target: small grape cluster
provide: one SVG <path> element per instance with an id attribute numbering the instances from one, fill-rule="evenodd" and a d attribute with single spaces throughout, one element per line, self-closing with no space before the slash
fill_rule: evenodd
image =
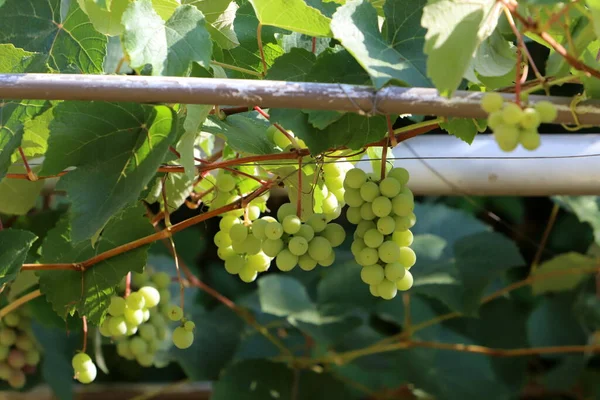
<path id="1" fill-rule="evenodd" d="M 534 106 L 523 109 L 517 104 L 509 102 L 505 102 L 503 97 L 499 93 L 491 92 L 485 94 L 482 99 L 481 107 L 489 114 L 488 119 L 488 125 L 492 130 L 496 141 L 501 149 L 506 152 L 513 151 L 520 144 L 527 150 L 533 151 L 539 147 L 541 143 L 540 136 L 538 132 L 538 128 L 541 123 L 549 123 L 555 120 L 557 113 L 556 107 L 551 103 L 547 101 L 543 101 L 537 102 Z"/>
<path id="2" fill-rule="evenodd" d="M 414 211 L 414 196 L 406 185 L 409 179 L 408 171 L 403 168 L 392 168 L 384 179 L 375 174 L 367 174 L 360 169 L 354 168 L 348 172 L 344 181 L 345 193 L 345 200 L 349 207 L 346 214 L 349 222 L 357 225 L 351 250 L 358 264 L 362 266 L 361 279 L 369 285 L 371 294 L 386 299 L 394 299 L 398 290 L 405 291 L 412 287 L 413 277 L 409 270 L 416 263 L 416 255 L 410 247 L 413 241 L 413 235 L 410 229 L 416 222 Z"/>
<path id="3" fill-rule="evenodd" d="M 33 336 L 31 329 L 31 320 L 26 308 L 21 308 L 7 314 L 2 320 L 0 326 L 0 379 L 7 381 L 10 386 L 15 389 L 20 389 L 26 384 L 26 374 L 33 373 L 40 360 L 40 355 L 39 348 Z"/>
<path id="4" fill-rule="evenodd" d="M 74 378 L 78 380 L 79 382 L 84 384 L 88 384 L 94 381 L 97 375 L 97 369 L 90 356 L 83 352 L 79 352 L 72 359 L 72 366 L 75 373 Z"/>

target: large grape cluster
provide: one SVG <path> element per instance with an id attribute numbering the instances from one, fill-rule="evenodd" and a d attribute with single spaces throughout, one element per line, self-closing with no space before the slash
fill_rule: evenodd
<path id="1" fill-rule="evenodd" d="M 40 356 L 39 347 L 34 338 L 31 329 L 31 320 L 26 308 L 22 308 L 11 312 L 4 317 L 0 323 L 0 380 L 7 381 L 10 386 L 15 389 L 20 389 L 26 384 L 26 374 L 35 372 L 36 367 L 40 360 Z"/>
<path id="2" fill-rule="evenodd" d="M 367 175 L 362 169 L 355 168 L 347 172 L 344 182 L 345 191 L 345 200 L 349 207 L 346 214 L 349 222 L 357 225 L 351 250 L 358 264 L 362 266 L 361 279 L 369 285 L 371 294 L 386 299 L 393 299 L 399 290 L 404 291 L 412 288 L 413 278 L 409 270 L 416 263 L 416 255 L 410 247 L 413 241 L 413 235 L 410 229 L 416 222 L 414 212 L 414 196 L 406 185 L 409 179 L 409 173 L 403 168 L 392 168 L 382 181 L 376 174 Z"/>
<path id="3" fill-rule="evenodd" d="M 236 175 L 227 171 L 220 170 L 215 177 L 209 175 L 204 178 L 204 182 L 214 186 L 211 198 L 204 199 L 210 203 L 210 209 L 217 209 L 240 199 L 241 197 L 238 191 L 239 186 L 243 184 L 249 186 L 244 189 L 252 190 L 259 186 L 259 183 L 245 178 L 243 179 Z M 223 216 L 229 216 L 240 217 L 246 214 L 249 219 L 253 220 L 259 217 L 261 210 L 264 206 L 268 197 L 268 192 L 256 198 L 246 205 L 245 209 L 238 209 L 229 211 L 223 214 Z"/>
<path id="4" fill-rule="evenodd" d="M 489 113 L 488 120 L 488 125 L 492 130 L 496 141 L 502 150 L 508 152 L 513 151 L 520 144 L 527 150 L 533 151 L 539 147 L 541 143 L 540 136 L 538 132 L 538 128 L 541 123 L 550 123 L 556 118 L 557 114 L 556 107 L 551 103 L 547 101 L 540 101 L 533 106 L 522 109 L 519 105 L 509 102 L 505 102 L 502 96 L 498 93 L 490 92 L 483 95 L 481 106 L 483 110 Z"/>

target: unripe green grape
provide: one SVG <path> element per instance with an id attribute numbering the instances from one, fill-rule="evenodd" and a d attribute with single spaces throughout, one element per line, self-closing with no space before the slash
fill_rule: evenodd
<path id="1" fill-rule="evenodd" d="M 232 245 L 232 241 L 230 237 L 226 232 L 222 231 L 218 231 L 215 235 L 213 240 L 215 245 L 219 248 L 226 247 L 228 247 Z"/>
<path id="2" fill-rule="evenodd" d="M 341 204 L 332 211 L 332 212 L 325 213 L 326 221 L 329 222 L 335 220 L 341 216 L 343 208 L 343 204 Z"/>
<path id="3" fill-rule="evenodd" d="M 245 254 L 246 250 L 244 247 L 244 241 L 233 241 L 232 244 L 232 249 L 236 255 L 241 255 Z"/>
<path id="4" fill-rule="evenodd" d="M 336 163 L 327 163 L 323 164 L 322 169 L 325 174 L 325 180 L 327 181 L 328 177 L 332 178 L 336 178 L 340 176 L 342 172 L 337 167 Z"/>
<path id="5" fill-rule="evenodd" d="M 258 274 L 256 270 L 248 265 L 249 264 L 245 264 L 240 271 L 238 275 L 242 281 L 246 283 L 250 283 L 256 280 Z"/>
<path id="6" fill-rule="evenodd" d="M 177 305 L 173 304 L 169 306 L 167 317 L 172 321 L 180 321 L 183 317 L 183 312 L 182 308 Z"/>
<path id="7" fill-rule="evenodd" d="M 327 220 L 324 214 L 319 213 L 315 213 L 309 217 L 307 221 L 307 225 L 311 226 L 313 229 L 315 233 L 317 233 L 321 232 L 326 228 L 327 224 Z"/>
<path id="8" fill-rule="evenodd" d="M 401 263 L 397 262 L 394 262 L 386 264 L 385 269 L 385 275 L 386 279 L 391 280 L 389 281 L 395 282 L 398 280 L 403 278 L 407 270 L 404 267 Z"/>
<path id="9" fill-rule="evenodd" d="M 161 328 L 165 327 L 167 323 L 165 317 L 162 315 L 158 313 L 154 312 L 151 316 L 149 322 L 151 324 L 157 328 L 157 331 Z"/>
<path id="10" fill-rule="evenodd" d="M 362 169 L 354 168 L 349 170 L 346 174 L 344 181 L 344 185 L 348 187 L 348 188 L 359 189 L 366 183 L 367 177 L 366 173 Z"/>
<path id="11" fill-rule="evenodd" d="M 326 238 L 330 243 L 332 247 L 337 247 L 341 245 L 344 241 L 346 236 L 346 232 L 342 226 L 336 223 L 327 224 L 326 228 L 321 232 L 321 236 Z"/>
<path id="12" fill-rule="evenodd" d="M 8 380 L 12 372 L 12 368 L 6 363 L 2 362 L 1 364 L 0 362 L 0 379 L 4 380 Z"/>
<path id="13" fill-rule="evenodd" d="M 145 340 L 138 336 L 131 338 L 129 345 L 132 353 L 136 356 L 147 352 L 148 346 L 147 342 Z"/>
<path id="14" fill-rule="evenodd" d="M 284 232 L 289 234 L 293 234 L 297 233 L 300 229 L 302 223 L 299 217 L 295 215 L 288 215 L 283 219 L 282 224 L 282 225 Z"/>
<path id="15" fill-rule="evenodd" d="M 502 111 L 503 118 L 505 124 L 510 125 L 516 125 L 520 123 L 524 116 L 523 110 L 517 104 L 513 103 L 506 103 Z"/>
<path id="16" fill-rule="evenodd" d="M 26 365 L 35 366 L 40 362 L 41 357 L 40 352 L 35 349 L 31 349 L 25 353 L 25 357 Z"/>
<path id="17" fill-rule="evenodd" d="M 338 207 L 339 204 L 337 199 L 333 193 L 329 193 L 325 199 L 324 198 L 322 205 L 324 215 L 325 214 L 330 214 L 335 212 Z"/>
<path id="18" fill-rule="evenodd" d="M 219 223 L 219 229 L 224 232 L 228 233 L 233 225 L 240 224 L 243 222 L 238 218 L 234 216 L 231 215 L 227 215 L 222 218 L 221 219 Z"/>
<path id="19" fill-rule="evenodd" d="M 289 250 L 285 249 L 278 254 L 275 260 L 277 265 L 278 269 L 285 272 L 290 271 L 295 267 L 298 262 L 298 256 L 293 254 Z"/>
<path id="20" fill-rule="evenodd" d="M 288 249 L 293 255 L 300 256 L 304 254 L 308 251 L 308 241 L 302 237 L 294 237 L 289 241 L 288 245 Z"/>
<path id="21" fill-rule="evenodd" d="M 131 352 L 128 340 L 121 340 L 117 342 L 116 350 L 117 348 L 117 354 L 122 357 L 128 359 L 132 359 L 135 357 L 134 356 Z"/>
<path id="22" fill-rule="evenodd" d="M 370 221 L 374 220 L 376 217 L 375 213 L 373 211 L 372 204 L 368 202 L 366 202 L 361 206 L 360 211 L 361 217 L 363 220 Z"/>
<path id="23" fill-rule="evenodd" d="M 126 320 L 125 322 L 127 327 L 127 330 L 125 336 L 132 336 L 136 334 L 138 330 L 138 324 L 132 323 Z M 143 318 L 142 316 L 142 320 L 143 322 Z M 140 311 L 142 310 L 137 310 Z M 142 314 L 143 316 L 143 311 Z"/>
<path id="24" fill-rule="evenodd" d="M 413 285 L 413 277 L 410 271 L 406 270 L 405 275 L 400 279 L 395 282 L 397 289 L 401 291 L 406 291 L 410 289 Z"/>
<path id="25" fill-rule="evenodd" d="M 373 202 L 373 200 L 379 196 L 380 196 L 380 192 L 379 187 L 375 182 L 370 181 L 361 186 L 360 190 L 360 194 L 362 198 L 365 202 Z"/>
<path id="26" fill-rule="evenodd" d="M 220 175 L 216 177 L 216 186 L 219 191 L 226 192 L 230 192 L 235 188 L 235 184 L 236 184 L 235 180 L 231 175 L 227 174 L 220 174 Z"/>
<path id="27" fill-rule="evenodd" d="M 414 199 L 412 194 L 405 193 L 401 193 L 393 198 L 391 202 L 393 211 L 395 215 L 400 216 L 408 216 L 413 212 L 414 208 Z"/>
<path id="28" fill-rule="evenodd" d="M 408 216 L 396 216 L 394 217 L 395 225 L 395 231 L 405 231 L 413 227 L 416 221 L 416 217 L 414 213 L 412 213 Z"/>
<path id="29" fill-rule="evenodd" d="M 307 254 L 303 254 L 305 255 L 300 256 L 298 260 L 298 264 L 301 269 L 305 271 L 310 271 L 314 269 L 317 265 L 317 261 L 313 259 Z"/>
<path id="30" fill-rule="evenodd" d="M 261 211 L 259 207 L 255 205 L 248 205 L 246 208 L 246 212 L 249 220 L 253 221 L 257 220 L 260 216 Z"/>
<path id="31" fill-rule="evenodd" d="M 268 223 L 269 222 L 263 219 L 256 219 L 258 220 L 254 221 L 251 228 L 253 236 L 260 240 L 262 240 L 266 239 L 265 230 L 266 227 Z"/>
<path id="32" fill-rule="evenodd" d="M 168 303 L 171 298 L 171 294 L 169 290 L 165 288 L 160 290 L 159 291 L 161 299 L 161 302 L 166 303 L 164 304 Z"/>
<path id="33" fill-rule="evenodd" d="M 136 356 L 136 360 L 140 366 L 145 367 L 150 367 L 153 365 L 154 361 L 154 354 L 150 353 L 143 353 Z"/>
<path id="34" fill-rule="evenodd" d="M 94 381 L 96 377 L 97 373 L 97 370 L 95 364 L 91 364 L 86 366 L 86 368 L 82 370 L 76 371 L 76 378 L 79 382 L 84 384 L 88 384 Z"/>
<path id="35" fill-rule="evenodd" d="M 127 326 L 125 322 L 125 320 L 123 316 L 120 316 L 116 317 L 111 317 L 108 323 L 108 329 L 111 335 L 112 336 L 116 337 L 123 336 L 127 333 Z"/>
<path id="36" fill-rule="evenodd" d="M 398 260 L 406 269 L 410 269 L 416 262 L 416 255 L 414 251 L 409 247 L 401 247 L 400 250 L 400 255 Z"/>
<path id="37" fill-rule="evenodd" d="M 481 108 L 488 113 L 491 113 L 502 109 L 504 102 L 504 98 L 499 93 L 493 92 L 488 92 L 483 95 L 481 103 Z"/>
<path id="38" fill-rule="evenodd" d="M 395 262 L 399 259 L 400 255 L 400 247 L 397 243 L 388 240 L 382 243 L 378 248 L 379 258 L 385 263 L 390 263 Z"/>
<path id="39" fill-rule="evenodd" d="M 377 287 L 376 285 L 370 285 L 369 288 L 370 293 L 375 297 L 380 297 L 378 292 Z"/>
<path id="40" fill-rule="evenodd" d="M 17 338 L 15 345 L 18 349 L 25 351 L 28 351 L 34 347 L 34 343 L 31 338 L 28 337 L 28 336 L 22 335 Z"/>
<path id="41" fill-rule="evenodd" d="M 284 245 L 283 241 L 280 239 L 271 240 L 273 239 L 268 239 L 262 242 L 262 250 L 267 256 L 272 257 L 276 257 L 279 252 L 283 249 Z"/>
<path id="42" fill-rule="evenodd" d="M 349 207 L 346 211 L 346 217 L 349 222 L 355 225 L 359 223 L 362 219 L 360 212 L 361 208 L 362 207 Z"/>
<path id="43" fill-rule="evenodd" d="M 319 259 L 318 264 L 324 267 L 328 267 L 332 265 L 335 261 L 335 252 L 333 251 L 331 251 L 329 255 L 329 256 L 322 260 L 320 260 Z"/>
<path id="44" fill-rule="evenodd" d="M 304 238 L 309 242 L 313 239 L 315 235 L 315 231 L 314 230 L 311 226 L 306 224 L 302 224 L 299 231 L 297 232 L 295 236 L 299 236 Z"/>
<path id="45" fill-rule="evenodd" d="M 17 336 L 16 332 L 12 329 L 8 328 L 2 328 L 0 331 L 0 344 L 4 346 L 10 346 L 14 344 L 16 342 Z"/>
<path id="46" fill-rule="evenodd" d="M 10 375 L 8 379 L 8 383 L 11 388 L 16 389 L 20 389 L 24 387 L 26 382 L 26 378 L 24 373 L 20 370 L 12 370 Z"/>
<path id="47" fill-rule="evenodd" d="M 541 137 L 536 130 L 523 130 L 519 136 L 519 140 L 522 146 L 527 150 L 532 151 L 536 149 L 540 146 L 541 142 Z"/>
<path id="48" fill-rule="evenodd" d="M 360 194 L 360 190 L 358 189 L 347 189 L 344 193 L 344 201 L 348 206 L 353 207 L 359 207 L 363 205 L 364 201 Z"/>
<path id="49" fill-rule="evenodd" d="M 537 129 L 541 123 L 541 121 L 538 111 L 533 108 L 526 108 L 524 111 L 524 115 L 520 123 L 521 127 L 527 130 L 537 130 Z"/>
<path id="50" fill-rule="evenodd" d="M 88 354 L 81 352 L 75 355 L 72 359 L 72 366 L 74 370 L 80 370 L 85 369 L 88 365 L 89 364 L 93 364 L 93 362 L 91 358 Z"/>
<path id="51" fill-rule="evenodd" d="M 283 203 L 279 208 L 277 212 L 277 220 L 282 221 L 284 220 L 286 216 L 292 215 L 296 215 L 296 205 L 289 203 Z"/>
<path id="52" fill-rule="evenodd" d="M 132 272 L 131 277 L 131 282 L 134 287 L 140 287 L 146 284 L 149 280 L 149 275 L 146 273 L 142 273 Z"/>
<path id="53" fill-rule="evenodd" d="M 186 321 L 183 326 L 185 330 L 189 332 L 193 332 L 195 329 L 195 323 L 192 321 Z"/>
<path id="54" fill-rule="evenodd" d="M 231 242 L 236 243 L 240 243 L 244 241 L 247 237 L 248 235 L 248 228 L 243 224 L 237 224 L 232 226 L 229 232 L 229 236 L 231 240 Z"/>
<path id="55" fill-rule="evenodd" d="M 172 337 L 173 343 L 176 347 L 180 349 L 184 349 L 189 348 L 192 344 L 194 340 L 194 334 L 186 330 L 181 326 L 174 329 Z"/>
<path id="56" fill-rule="evenodd" d="M 17 327 L 20 321 L 20 315 L 15 312 L 10 312 L 12 313 L 7 314 L 2 320 L 6 326 L 11 327 Z"/>
<path id="57" fill-rule="evenodd" d="M 380 297 L 384 299 L 389 300 L 393 299 L 396 296 L 397 292 L 396 283 L 386 279 L 385 278 L 382 282 L 377 285 L 377 291 Z"/>
<path id="58" fill-rule="evenodd" d="M 165 272 L 157 272 L 159 273 L 155 273 L 152 277 L 152 280 L 158 289 L 164 289 L 169 287 L 171 282 L 171 278 L 169 274 Z"/>
<path id="59" fill-rule="evenodd" d="M 346 203 L 344 198 L 345 192 L 345 190 L 343 189 L 339 189 L 337 190 L 333 190 L 333 193 L 338 201 L 339 204 L 342 208 Z"/>
<path id="60" fill-rule="evenodd" d="M 557 111 L 556 106 L 552 103 L 546 100 L 538 102 L 534 105 L 534 109 L 538 111 L 541 122 L 546 123 L 551 123 L 556 119 L 557 115 Z"/>
<path id="61" fill-rule="evenodd" d="M 495 111 L 488 115 L 488 126 L 493 130 L 494 130 L 499 126 L 503 125 L 504 121 L 502 111 Z"/>
<path id="62" fill-rule="evenodd" d="M 144 324 L 139 327 L 139 336 L 144 340 L 148 342 L 155 338 L 156 336 L 156 327 L 151 324 Z"/>
<path id="63" fill-rule="evenodd" d="M 157 306 L 160 302 L 160 295 L 159 291 L 155 288 L 150 286 L 144 286 L 137 291 L 144 297 L 145 301 L 145 308 L 151 308 Z"/>
<path id="64" fill-rule="evenodd" d="M 378 196 L 372 203 L 372 209 L 374 214 L 378 217 L 386 217 L 391 213 L 392 209 L 392 203 L 388 197 L 382 196 Z"/>
<path id="65" fill-rule="evenodd" d="M 330 192 L 334 192 L 340 189 L 343 189 L 343 181 L 337 177 L 333 178 L 325 172 L 325 183 L 327 187 Z M 327 164 L 330 165 L 332 164 Z"/>
<path id="66" fill-rule="evenodd" d="M 9 353 L 10 348 L 7 346 L 0 346 L 0 361 L 5 361 Z"/>
<path id="67" fill-rule="evenodd" d="M 136 310 L 127 308 L 124 313 L 124 317 L 127 324 L 136 327 L 134 326 L 139 326 L 143 321 L 143 311 L 140 309 Z"/>
<path id="68" fill-rule="evenodd" d="M 519 140 L 519 131 L 516 127 L 508 125 L 502 125 L 497 127 L 493 134 L 496 141 L 500 149 L 506 152 L 512 151 L 518 146 Z"/>
<path id="69" fill-rule="evenodd" d="M 363 220 L 357 226 L 355 231 L 355 235 L 358 237 L 363 238 L 366 232 L 372 229 L 376 229 L 376 225 L 373 221 Z"/>
<path id="70" fill-rule="evenodd" d="M 143 310 L 142 308 L 143 316 L 143 322 L 147 322 L 149 320 L 150 316 L 150 310 L 148 308 L 144 308 Z"/>
<path id="71" fill-rule="evenodd" d="M 409 180 L 410 176 L 408 171 L 404 168 L 399 167 L 395 167 L 390 170 L 387 175 L 388 178 L 392 178 L 395 179 L 403 186 L 407 184 Z"/>
<path id="72" fill-rule="evenodd" d="M 268 239 L 275 240 L 280 239 L 283 233 L 283 229 L 282 225 L 278 222 L 276 221 L 272 221 L 274 222 L 269 222 L 265 227 L 265 235 Z"/>
<path id="73" fill-rule="evenodd" d="M 271 262 L 271 258 L 263 252 L 259 252 L 258 254 L 248 256 L 246 263 L 248 266 L 258 272 L 264 272 L 268 270 L 270 266 Z"/>
<path id="74" fill-rule="evenodd" d="M 319 262 L 328 258 L 333 250 L 331 244 L 326 238 L 317 236 L 309 243 L 308 254 L 314 259 Z"/>
<path id="75" fill-rule="evenodd" d="M 388 177 L 384 179 L 379 183 L 379 188 L 382 195 L 389 198 L 392 198 L 399 194 L 402 188 L 402 186 L 399 181 L 393 178 Z"/>
<path id="76" fill-rule="evenodd" d="M 384 236 L 376 229 L 371 229 L 366 232 L 365 233 L 363 238 L 364 242 L 368 247 L 376 249 L 377 248 L 382 244 L 384 240 Z"/>
<path id="77" fill-rule="evenodd" d="M 355 258 L 357 258 L 359 253 L 365 248 L 367 247 L 363 240 L 361 238 L 357 238 L 352 242 L 351 247 L 351 252 Z"/>
<path id="78" fill-rule="evenodd" d="M 386 217 L 379 218 L 376 225 L 379 232 L 384 235 L 388 235 L 393 233 L 395 229 L 395 222 L 393 217 L 389 216 L 384 216 Z"/>
<path id="79" fill-rule="evenodd" d="M 132 292 L 126 299 L 126 304 L 128 308 L 133 309 L 141 309 L 145 307 L 145 300 L 144 296 L 140 293 L 136 292 Z"/>
<path id="80" fill-rule="evenodd" d="M 261 241 L 252 235 L 248 235 L 244 241 L 242 242 L 241 247 L 243 250 L 243 252 L 249 255 L 253 255 L 258 254 L 261 250 Z"/>
<path id="81" fill-rule="evenodd" d="M 405 247 L 410 246 L 413 242 L 414 238 L 413 234 L 410 230 L 406 230 L 404 231 L 397 231 L 393 232 L 392 236 L 392 240 L 396 243 L 401 247 Z"/>
<path id="82" fill-rule="evenodd" d="M 126 301 L 123 297 L 117 296 L 112 296 L 111 299 L 110 304 L 108 308 L 108 313 L 112 316 L 119 316 L 123 315 L 124 311 L 126 308 Z"/>
<path id="83" fill-rule="evenodd" d="M 366 266 L 361 269 L 360 277 L 362 281 L 367 284 L 372 285 L 377 285 L 383 281 L 385 276 L 383 267 L 377 264 Z"/>
<path id="84" fill-rule="evenodd" d="M 356 260 L 362 267 L 367 266 L 375 264 L 378 262 L 379 258 L 377 250 L 372 248 L 367 247 L 360 251 L 360 252 Z"/>
<path id="85" fill-rule="evenodd" d="M 109 318 L 106 318 L 103 323 L 99 326 L 99 331 L 101 335 L 105 337 L 109 337 L 112 336 L 110 330 L 109 332 L 108 323 Z"/>

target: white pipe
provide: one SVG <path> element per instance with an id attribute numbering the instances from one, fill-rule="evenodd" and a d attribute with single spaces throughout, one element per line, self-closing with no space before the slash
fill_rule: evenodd
<path id="1" fill-rule="evenodd" d="M 471 146 L 450 135 L 428 135 L 416 137 L 398 145 L 393 151 L 394 165 L 406 168 L 410 173 L 411 178 L 408 185 L 415 194 L 426 195 L 505 195 L 528 196 L 571 195 L 600 195 L 600 134 L 578 134 L 542 135 L 542 144 L 537 150 L 532 152 L 520 148 L 510 153 L 505 153 L 498 148 L 491 135 L 485 134 L 477 136 Z M 364 160 L 357 164 L 368 172 L 372 170 L 370 162 Z M 414 150 L 419 159 L 410 151 L 409 146 Z M 442 156 L 446 159 L 434 159 Z"/>

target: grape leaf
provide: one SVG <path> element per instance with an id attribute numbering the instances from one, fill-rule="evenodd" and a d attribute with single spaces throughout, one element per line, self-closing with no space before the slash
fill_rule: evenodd
<path id="1" fill-rule="evenodd" d="M 152 0 L 152 4 L 153 8 L 160 17 L 165 21 L 169 20 L 176 10 L 180 5 L 180 0 Z"/>
<path id="2" fill-rule="evenodd" d="M 586 0 L 586 4 L 590 10 L 596 36 L 597 39 L 600 39 L 600 0 Z"/>
<path id="3" fill-rule="evenodd" d="M 111 10 L 112 0 L 93 0 L 94 3 L 98 5 L 101 9 L 107 10 Z"/>
<path id="4" fill-rule="evenodd" d="M 11 215 L 24 215 L 35 206 L 37 198 L 44 184 L 43 180 L 32 181 L 21 179 L 14 179 L 4 178 L 0 183 L 0 193 L 3 193 L 0 197 L 0 213 Z M 25 167 L 14 165 L 8 169 L 8 173 L 25 173 Z M 33 172 L 37 172 L 35 168 Z"/>
<path id="5" fill-rule="evenodd" d="M 61 178 L 57 187 L 66 191 L 71 201 L 72 230 L 71 237 L 76 242 L 89 238 L 105 225 L 112 215 L 136 201 L 140 193 L 155 174 L 176 134 L 175 111 L 165 106 L 152 106 L 129 103 L 85 102 L 64 102 L 54 107 L 54 117 L 49 126 L 50 134 L 48 150 L 42 168 L 42 174 L 55 174 L 71 166 L 78 167 Z"/>
<path id="6" fill-rule="evenodd" d="M 447 121 L 440 123 L 440 127 L 445 130 L 450 134 L 459 138 L 468 144 L 472 144 L 473 141 L 478 132 L 484 129 L 480 129 L 478 123 L 483 127 L 487 126 L 485 120 L 479 120 L 460 118 L 448 118 Z"/>
<path id="7" fill-rule="evenodd" d="M 581 268 L 588 269 L 591 273 L 597 265 L 597 261 L 595 258 L 574 252 L 569 252 L 557 256 L 539 265 L 532 275 L 544 275 L 556 271 Z M 543 294 L 549 292 L 567 291 L 573 289 L 586 278 L 585 273 L 573 274 L 561 275 L 535 280 L 532 285 L 533 293 L 537 295 Z"/>
<path id="8" fill-rule="evenodd" d="M 422 25 L 427 29 L 424 50 L 427 55 L 427 74 L 431 79 L 440 93 L 445 96 L 450 96 L 458 87 L 470 64 L 474 54 L 481 42 L 487 38 L 495 29 L 502 5 L 494 0 L 475 0 L 466 2 L 459 0 L 430 0 L 423 10 Z M 451 64 L 447 60 L 452 60 Z"/>
<path id="9" fill-rule="evenodd" d="M 44 293 L 56 312 L 63 317 L 76 311 L 94 324 L 100 324 L 116 288 L 121 280 L 129 271 L 142 272 L 146 263 L 148 246 L 143 246 L 97 263 L 83 272 L 67 270 L 38 271 L 40 282 L 40 290 Z M 137 205 L 117 213 L 106 225 L 93 247 L 90 240 L 75 244 L 71 239 L 72 230 L 68 218 L 63 217 L 49 233 L 42 244 L 42 263 L 64 263 L 81 262 L 99 254 L 153 233 L 154 229 L 145 216 L 146 211 L 143 206 Z"/>
<path id="10" fill-rule="evenodd" d="M 272 80 L 293 81 L 305 81 L 307 76 L 314 64 L 316 59 L 315 55 L 307 50 L 297 48 L 293 48 L 290 52 L 283 55 L 276 59 L 274 63 L 269 70 L 266 79 Z"/>
<path id="11" fill-rule="evenodd" d="M 258 281 L 258 294 L 262 311 L 266 313 L 282 317 L 288 317 L 308 311 L 314 310 L 315 306 L 309 297 L 305 287 L 299 281 L 294 278 L 279 274 L 266 276 L 262 278 Z"/>
<path id="12" fill-rule="evenodd" d="M 425 73 L 425 58 L 422 52 L 424 32 L 419 23 L 421 13 L 425 0 L 412 1 L 410 8 L 401 0 L 387 1 L 384 7 L 386 18 L 385 40 L 379 30 L 376 9 L 365 0 L 353 0 L 347 2 L 336 11 L 331 22 L 331 28 L 335 38 L 339 40 L 342 44 L 356 59 L 369 74 L 376 89 L 380 88 L 393 79 L 405 85 L 414 86 L 430 87 L 431 84 Z"/>
<path id="13" fill-rule="evenodd" d="M 102 73 L 107 41 L 106 36 L 96 31 L 85 12 L 78 6 L 77 2 L 72 2 L 65 17 L 61 18 L 62 9 L 61 0 L 7 0 L 2 9 L 2 17 L 0 21 L 0 43 L 10 43 L 25 50 L 45 54 L 50 67 L 60 72 L 77 73 Z"/>
<path id="14" fill-rule="evenodd" d="M 600 204 L 598 196 L 554 196 L 553 199 L 564 208 L 576 215 L 579 221 L 588 223 L 593 230 L 595 243 L 600 245 Z"/>
<path id="15" fill-rule="evenodd" d="M 213 115 L 207 118 L 202 128 L 203 131 L 217 135 L 222 135 L 226 138 L 227 142 L 234 150 L 251 154 L 270 154 L 278 152 L 277 147 L 267 137 L 265 132 L 270 124 L 256 112 L 251 112 L 228 116 L 226 120 L 222 121 Z"/>
<path id="16" fill-rule="evenodd" d="M 249 0 L 252 5 L 261 24 L 273 26 L 312 36 L 331 36 L 331 32 L 329 26 L 331 20 L 323 15 L 319 10 L 308 5 L 302 0 Z"/>
<path id="17" fill-rule="evenodd" d="M 320 54 L 324 51 L 329 48 L 331 39 L 327 37 L 317 37 L 305 35 L 297 32 L 293 32 L 286 35 L 282 35 L 280 42 L 283 49 L 286 53 L 290 52 L 294 48 L 299 48 L 307 50 L 316 55 Z M 313 38 L 314 40 L 314 53 L 313 50 Z"/>
<path id="18" fill-rule="evenodd" d="M 23 263 L 32 244 L 38 237 L 29 231 L 13 229 L 0 230 L 0 285 L 3 285 L 15 279 L 20 270 Z"/>
<path id="19" fill-rule="evenodd" d="M 122 15 L 129 4 L 129 0 L 113 0 L 110 9 L 101 7 L 96 0 L 77 0 L 80 7 L 88 16 L 94 27 L 98 31 L 104 34 L 112 36 L 120 35 L 123 31 L 123 26 L 121 22 Z"/>
<path id="20" fill-rule="evenodd" d="M 559 293 L 553 296 L 548 296 L 542 297 L 530 315 L 527 322 L 528 339 L 531 347 L 563 346 L 582 345 L 586 344 L 586 336 L 576 318 L 576 314 L 573 311 L 574 294 L 567 292 L 565 293 Z"/>
<path id="21" fill-rule="evenodd" d="M 203 14 L 194 7 L 189 5 L 180 6 L 166 22 L 154 11 L 150 0 L 140 0 L 130 4 L 123 16 L 122 21 L 124 25 L 123 46 L 129 56 L 129 61 L 132 68 L 141 68 L 148 64 L 152 66 L 152 75 L 181 76 L 189 74 L 192 61 L 197 62 L 205 68 L 209 67 L 212 50 L 212 43 L 206 28 Z"/>
<path id="22" fill-rule="evenodd" d="M 49 129 L 49 123 L 54 119 L 53 108 L 49 108 L 44 112 L 31 119 L 25 121 L 23 129 L 23 136 L 21 144 L 21 147 L 26 157 L 31 158 L 38 157 L 44 155 L 48 147 L 48 139 L 50 134 Z M 13 161 L 17 160 L 21 157 L 16 154 L 13 154 Z"/>
<path id="23" fill-rule="evenodd" d="M 186 116 L 183 125 L 185 132 L 181 137 L 175 149 L 179 152 L 181 163 L 184 168 L 186 176 L 192 180 L 195 175 L 195 171 L 194 148 L 196 137 L 199 133 L 202 125 L 208 116 L 213 107 L 209 105 L 186 105 Z"/>
<path id="24" fill-rule="evenodd" d="M 209 1 L 201 0 L 184 0 L 182 4 L 189 4 L 193 5 L 197 8 L 204 14 L 207 24 L 207 29 L 215 43 L 222 49 L 229 49 L 237 47 L 239 44 L 234 28 L 234 23 L 238 6 L 233 0 L 213 0 Z"/>
<path id="25" fill-rule="evenodd" d="M 178 173 L 169 173 L 164 183 L 165 187 L 165 192 L 170 213 L 174 212 L 182 205 L 193 190 L 193 180 L 184 174 Z M 145 200 L 150 203 L 159 202 L 161 205 L 161 209 L 164 209 L 163 184 L 164 174 L 158 174 L 153 187 Z"/>

